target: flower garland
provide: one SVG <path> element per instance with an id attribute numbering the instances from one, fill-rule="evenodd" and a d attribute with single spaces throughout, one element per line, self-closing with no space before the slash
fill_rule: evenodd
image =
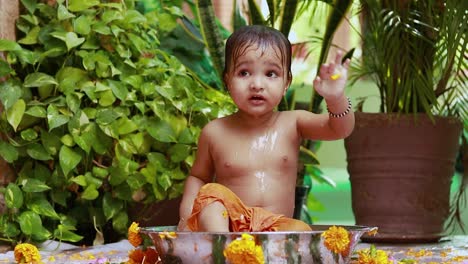
<path id="1" fill-rule="evenodd" d="M 263 251 L 260 245 L 256 245 L 254 237 L 248 234 L 244 233 L 241 237 L 234 240 L 226 247 L 223 253 L 227 260 L 232 264 L 242 264 L 246 263 L 253 264 L 261 264 L 265 263 Z"/>

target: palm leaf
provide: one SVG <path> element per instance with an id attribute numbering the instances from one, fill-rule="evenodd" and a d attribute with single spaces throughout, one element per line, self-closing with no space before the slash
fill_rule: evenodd
<path id="1" fill-rule="evenodd" d="M 214 13 L 214 9 L 211 0 L 198 0 L 196 3 L 197 12 L 200 23 L 200 26 L 204 41 L 207 46 L 209 52 L 212 59 L 213 65 L 218 74 L 221 78 L 224 67 L 224 44 L 219 27 L 216 23 L 216 18 Z"/>

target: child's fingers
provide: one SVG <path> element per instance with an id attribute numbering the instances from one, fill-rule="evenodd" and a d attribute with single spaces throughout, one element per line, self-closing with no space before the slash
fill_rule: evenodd
<path id="1" fill-rule="evenodd" d="M 335 64 L 339 65 L 343 64 L 342 63 L 343 54 L 342 51 L 337 51 L 337 53 L 335 59 Z"/>

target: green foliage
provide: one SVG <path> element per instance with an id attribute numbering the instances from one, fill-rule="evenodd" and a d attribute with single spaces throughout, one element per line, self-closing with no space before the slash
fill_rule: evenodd
<path id="1" fill-rule="evenodd" d="M 195 76 L 176 58 L 160 48 L 160 33 L 173 23 L 181 13 L 179 9 L 143 14 L 137 11 L 133 0 L 119 1 L 101 1 L 62 0 L 50 5 L 33 0 L 23 0 L 24 11 L 17 23 L 19 41 L 0 40 L 0 51 L 5 52 L 5 59 L 0 61 L 0 74 L 6 80 L 0 83 L 0 99 L 4 109 L 1 115 L 0 130 L 7 140 L 0 142 L 0 154 L 15 170 L 17 179 L 0 190 L 5 197 L 6 213 L 0 216 L 0 233 L 3 239 L 15 243 L 22 241 L 40 242 L 49 239 L 78 242 L 84 237 L 78 230 L 110 230 L 121 235 L 125 234 L 130 221 L 139 216 L 128 216 L 126 209 L 137 203 L 151 203 L 180 196 L 183 190 L 183 182 L 192 164 L 196 142 L 201 129 L 209 120 L 230 113 L 234 108 L 229 98 L 223 94 L 200 84 Z"/>
<path id="2" fill-rule="evenodd" d="M 397 1 L 361 0 L 362 8 L 365 19 L 363 37 L 363 59 L 360 65 L 354 65 L 351 78 L 354 82 L 363 77 L 370 77 L 377 85 L 380 93 L 381 103 L 380 111 L 384 113 L 417 113 L 438 114 L 468 118 L 468 108 L 466 103 L 468 99 L 468 79 L 466 73 L 468 66 L 466 58 L 468 47 L 468 2 L 464 0 L 422 1 L 413 0 L 404 2 Z"/>

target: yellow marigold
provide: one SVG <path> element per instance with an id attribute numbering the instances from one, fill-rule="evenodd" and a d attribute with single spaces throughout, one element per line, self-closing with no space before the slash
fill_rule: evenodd
<path id="1" fill-rule="evenodd" d="M 358 255 L 358 264 L 388 264 L 392 263 L 389 259 L 388 255 L 385 251 L 381 250 L 377 250 L 373 245 L 368 249 L 364 249 L 357 251 Z"/>
<path id="2" fill-rule="evenodd" d="M 31 264 L 41 263 L 41 257 L 39 251 L 36 246 L 33 245 L 28 243 L 23 243 L 15 246 L 14 250 L 14 254 L 16 262 L 19 263 L 26 263 Z"/>
<path id="3" fill-rule="evenodd" d="M 128 230 L 128 239 L 131 244 L 135 247 L 137 247 L 141 244 L 143 240 L 139 233 L 140 229 L 139 224 L 133 221 Z"/>
<path id="4" fill-rule="evenodd" d="M 248 234 L 244 234 L 239 238 L 233 241 L 224 249 L 223 253 L 227 260 L 232 264 L 245 264 L 243 263 L 255 264 L 264 263 L 264 258 L 263 251 L 261 246 L 255 244 L 254 237 Z"/>
<path id="5" fill-rule="evenodd" d="M 335 253 L 343 255 L 347 255 L 349 253 L 350 241 L 349 234 L 347 230 L 345 228 L 341 227 L 332 226 L 321 235 L 324 239 L 324 245 L 331 251 Z"/>

